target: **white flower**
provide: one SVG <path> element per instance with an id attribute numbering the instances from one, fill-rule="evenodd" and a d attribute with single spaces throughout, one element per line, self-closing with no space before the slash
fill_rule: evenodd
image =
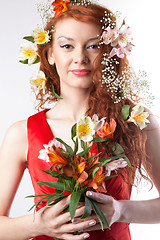
<path id="1" fill-rule="evenodd" d="M 42 90 L 42 88 L 45 93 L 45 88 L 47 80 L 43 71 L 38 71 L 36 75 L 30 79 L 30 83 L 35 86 L 40 90 Z"/>
<path id="2" fill-rule="evenodd" d="M 149 114 L 148 112 L 144 112 L 144 107 L 137 105 L 134 107 L 133 108 L 133 109 L 131 113 L 131 115 L 127 121 L 128 122 L 132 122 L 136 125 L 140 127 L 141 130 L 147 126 L 146 123 L 150 123 L 150 121 L 146 118 L 150 115 Z"/>
<path id="3" fill-rule="evenodd" d="M 92 118 L 92 122 L 93 121 L 95 125 L 94 130 L 97 131 L 104 125 L 106 117 L 101 118 L 103 119 L 98 120 L 98 118 L 97 114 L 94 114 Z"/>
<path id="4" fill-rule="evenodd" d="M 105 118 L 103 118 L 100 120 L 98 120 L 98 117 L 95 113 L 92 118 L 92 119 L 89 117 L 84 116 L 78 121 L 77 126 L 77 132 L 78 138 L 82 140 L 87 142 L 92 141 L 93 137 L 93 136 L 97 130 L 98 131 L 104 124 L 105 120 Z"/>
<path id="5" fill-rule="evenodd" d="M 108 44 L 113 42 L 119 35 L 119 30 L 116 26 L 114 29 L 112 29 L 108 26 L 106 30 L 103 32 L 102 36 L 104 44 L 108 45 Z"/>
<path id="6" fill-rule="evenodd" d="M 111 172 L 111 171 L 116 170 L 120 169 L 118 168 L 123 168 L 127 166 L 128 165 L 126 161 L 122 158 L 121 158 L 117 160 L 114 160 L 110 162 L 105 165 L 105 168 L 107 172 L 106 176 L 110 176 Z"/>
<path id="7" fill-rule="evenodd" d="M 39 155 L 38 158 L 43 160 L 47 162 L 51 162 L 49 161 L 48 152 L 49 146 L 46 144 L 43 145 L 44 149 L 42 149 L 39 151 Z"/>
<path id="8" fill-rule="evenodd" d="M 55 150 L 53 148 L 54 145 L 56 148 L 60 148 L 64 150 L 64 148 L 63 144 L 58 141 L 54 138 L 53 140 L 49 141 L 49 142 L 48 144 L 44 144 L 43 146 L 44 148 L 39 151 L 39 155 L 38 158 L 43 160 L 47 162 L 50 162 L 48 154 L 50 149 L 51 151 Z"/>
<path id="9" fill-rule="evenodd" d="M 90 117 L 83 116 L 79 121 L 77 124 L 77 132 L 78 138 L 82 140 L 87 142 L 92 140 L 93 138 L 94 133 L 95 135 L 95 129 L 94 131 L 95 124 L 91 119 Z"/>
<path id="10" fill-rule="evenodd" d="M 37 52 L 36 48 L 33 44 L 23 43 L 20 48 L 20 56 L 21 60 L 28 60 L 28 64 L 30 65 L 34 63 L 36 60 L 38 55 Z"/>
<path id="11" fill-rule="evenodd" d="M 32 33 L 32 35 L 34 38 L 35 43 L 38 45 L 44 44 L 49 42 L 50 39 L 49 32 L 44 30 L 41 28 L 36 28 Z"/>
<path id="12" fill-rule="evenodd" d="M 131 35 L 131 29 L 128 25 L 124 24 L 121 28 L 119 32 L 119 36 L 114 40 L 116 41 L 112 41 L 111 46 L 115 46 L 119 45 L 121 47 L 125 48 L 130 41 L 131 43 L 131 40 L 133 40 L 130 35 Z"/>

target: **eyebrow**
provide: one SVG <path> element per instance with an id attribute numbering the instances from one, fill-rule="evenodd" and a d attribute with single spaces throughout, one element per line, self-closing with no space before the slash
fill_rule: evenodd
<path id="1" fill-rule="evenodd" d="M 75 40 L 69 37 L 63 36 L 59 36 L 61 37 L 57 37 L 59 38 L 57 39 L 64 38 L 71 41 L 75 41 Z M 98 40 L 99 39 L 98 35 L 97 37 L 91 38 L 87 40 L 87 42 L 94 41 L 94 40 Z"/>

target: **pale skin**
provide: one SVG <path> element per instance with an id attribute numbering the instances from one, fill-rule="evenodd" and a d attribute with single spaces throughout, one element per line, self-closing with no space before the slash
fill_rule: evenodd
<path id="1" fill-rule="evenodd" d="M 27 140 L 27 120 L 14 123 L 8 130 L 1 147 L 0 152 L 0 239 L 5 240 L 25 240 L 40 235 L 46 235 L 68 240 L 80 240 L 89 237 L 89 231 L 95 230 L 101 228 L 95 215 L 82 221 L 79 217 L 84 212 L 84 207 L 79 206 L 77 210 L 75 220 L 71 222 L 69 213 L 61 214 L 64 208 L 69 205 L 69 197 L 60 202 L 55 206 L 43 208 L 35 214 L 35 219 L 33 222 L 33 214 L 16 218 L 9 218 L 9 211 L 15 194 L 25 169 L 26 165 L 28 147 Z M 92 82 L 91 76 L 94 61 L 99 52 L 97 47 L 98 41 L 97 36 L 100 30 L 96 25 L 81 22 L 77 22 L 70 18 L 57 23 L 54 39 L 52 46 L 48 53 L 48 60 L 50 64 L 56 64 L 57 70 L 60 77 L 61 95 L 64 100 L 59 100 L 57 104 L 50 110 L 46 114 L 46 118 L 55 137 L 59 137 L 72 146 L 73 144 L 70 138 L 70 130 L 72 125 L 86 112 L 88 99 Z M 92 192 L 92 196 L 87 193 L 88 196 L 98 201 L 107 219 L 111 225 L 115 222 L 140 223 L 160 223 L 160 198 L 143 201 L 132 201 L 124 200 L 118 201 L 109 196 Z M 148 159 L 152 166 L 152 180 L 160 194 L 160 163 L 159 159 L 160 153 L 160 148 L 156 147 L 160 145 L 160 132 L 158 124 L 154 116 L 150 114 L 150 123 L 146 129 L 148 135 L 147 146 Z M 76 76 L 70 71 L 75 69 L 89 69 L 91 73 L 84 76 Z M 80 235 L 73 235 L 73 231 L 80 231 L 83 229 L 84 233 Z M 79 34 L 82 28 L 84 34 Z"/>

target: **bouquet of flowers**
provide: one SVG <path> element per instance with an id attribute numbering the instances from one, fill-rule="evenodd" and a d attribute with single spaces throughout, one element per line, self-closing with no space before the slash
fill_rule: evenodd
<path id="1" fill-rule="evenodd" d="M 84 116 L 71 128 L 71 138 L 74 144 L 74 148 L 65 143 L 61 138 L 55 138 L 43 146 L 45 147 L 39 151 L 39 158 L 47 162 L 52 162 L 52 167 L 49 169 L 44 171 L 45 173 L 57 178 L 57 182 L 38 182 L 39 185 L 43 185 L 49 187 L 54 188 L 56 192 L 41 195 L 29 196 L 30 197 L 43 197 L 38 201 L 36 202 L 30 210 L 34 207 L 36 208 L 42 200 L 47 200 L 47 205 L 53 205 L 67 196 L 64 191 L 71 195 L 70 204 L 67 210 L 70 212 L 71 219 L 73 219 L 79 202 L 84 202 L 85 206 L 84 214 L 80 218 L 85 218 L 91 215 L 92 210 L 95 212 L 103 230 L 103 224 L 106 224 L 109 229 L 109 225 L 97 202 L 91 199 L 86 196 L 86 191 L 90 190 L 103 193 L 106 193 L 105 181 L 117 176 L 118 175 L 111 175 L 111 171 L 126 167 L 127 165 L 130 166 L 130 162 L 124 153 L 122 146 L 118 143 L 114 141 L 114 132 L 116 128 L 116 121 L 111 118 L 109 123 L 103 118 L 99 120 L 97 115 L 95 114 L 92 118 Z M 111 152 L 111 156 L 101 157 L 101 151 L 94 155 L 90 150 L 93 144 L 94 143 L 106 142 Z M 78 153 L 79 144 L 81 144 L 82 151 Z"/>

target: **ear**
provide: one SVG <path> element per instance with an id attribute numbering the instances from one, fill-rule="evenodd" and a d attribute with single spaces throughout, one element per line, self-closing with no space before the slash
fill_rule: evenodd
<path id="1" fill-rule="evenodd" d="M 53 65 L 55 61 L 54 60 L 54 56 L 52 48 L 49 48 L 48 51 L 47 55 L 49 64 L 52 65 Z"/>

